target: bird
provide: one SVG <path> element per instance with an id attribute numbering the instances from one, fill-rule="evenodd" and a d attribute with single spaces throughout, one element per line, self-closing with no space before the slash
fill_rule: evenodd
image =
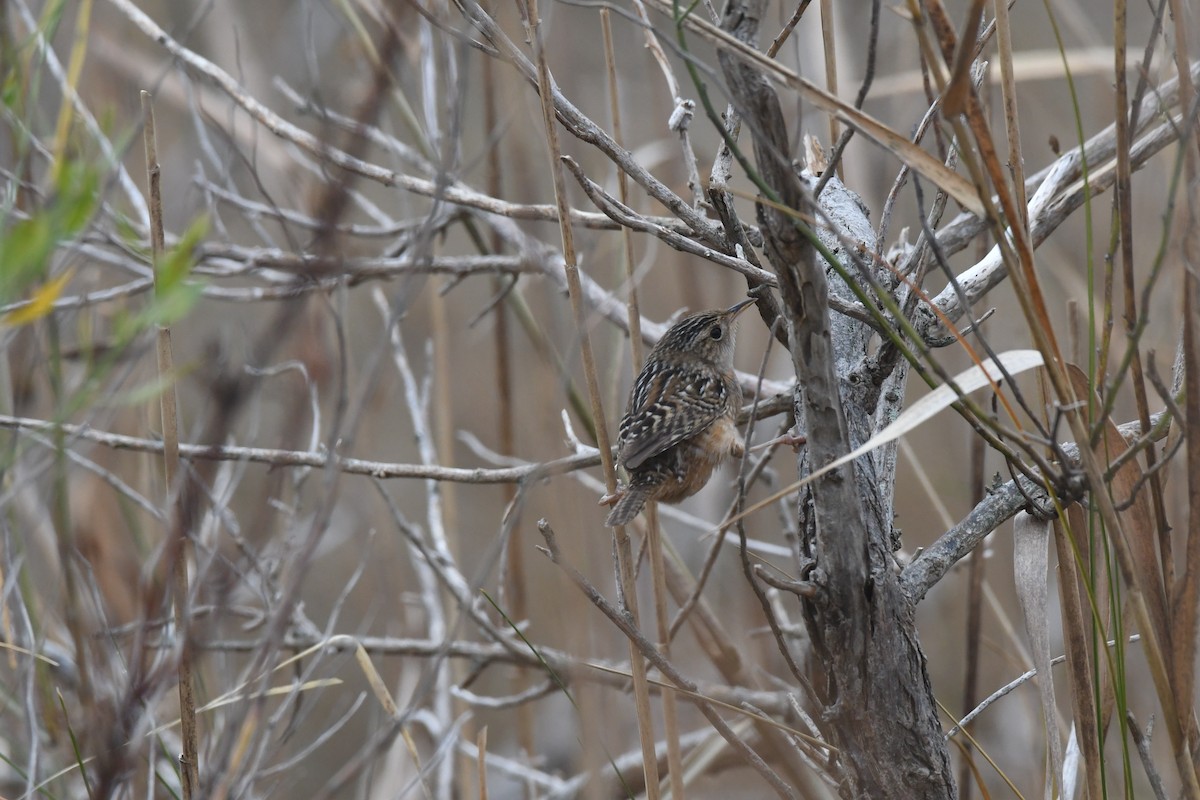
<path id="1" fill-rule="evenodd" d="M 600 499 L 601 504 L 614 505 L 605 522 L 607 528 L 626 524 L 633 520 L 649 500 L 675 504 L 695 494 L 707 483 L 716 467 L 728 458 L 741 458 L 746 450 L 736 424 L 736 416 L 741 407 L 742 392 L 733 369 L 735 323 L 739 314 L 756 301 L 752 297 L 723 310 L 711 310 L 689 316 L 673 324 L 650 352 L 632 387 L 618 434 L 618 461 L 628 474 L 628 486 Z"/>

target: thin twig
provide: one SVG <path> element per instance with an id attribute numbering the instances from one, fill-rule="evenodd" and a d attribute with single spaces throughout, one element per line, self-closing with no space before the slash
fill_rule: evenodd
<path id="1" fill-rule="evenodd" d="M 1132 738 L 1156 800 L 1167 800 L 1168 795 L 1163 784 L 1162 778 L 1155 765 L 1150 750 L 1150 736 L 1154 721 L 1152 716 L 1144 733 L 1140 727 L 1132 711 L 1127 711 L 1128 729 Z"/>
<path id="2" fill-rule="evenodd" d="M 164 485 L 170 511 L 166 550 L 172 575 L 174 617 L 180 649 L 177 669 L 183 751 L 180 757 L 183 798 L 189 800 L 200 787 L 199 777 L 198 736 L 190 638 L 190 595 L 188 570 L 190 526 L 187 518 L 183 496 L 184 489 L 179 479 L 180 453 L 178 416 L 170 327 L 158 326 L 156 342 L 158 375 L 163 384 L 159 397 L 163 442 L 162 460 L 165 478 Z M 144 140 L 149 192 L 151 255 L 155 270 L 155 290 L 158 295 L 158 266 L 164 257 L 161 182 L 161 169 L 158 162 L 153 104 L 149 91 L 141 91 L 141 101 L 144 118 Z"/>

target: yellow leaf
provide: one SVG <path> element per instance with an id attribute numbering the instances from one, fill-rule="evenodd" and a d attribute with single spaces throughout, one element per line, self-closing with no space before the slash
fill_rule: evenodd
<path id="1" fill-rule="evenodd" d="M 3 319 L 4 324 L 15 327 L 28 324 L 37 320 L 51 312 L 54 303 L 60 296 L 72 277 L 74 270 L 67 270 L 57 277 L 46 283 L 32 295 L 27 304 L 8 313 Z"/>

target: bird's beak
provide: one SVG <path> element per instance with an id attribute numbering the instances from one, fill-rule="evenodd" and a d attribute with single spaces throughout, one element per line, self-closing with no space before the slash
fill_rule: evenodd
<path id="1" fill-rule="evenodd" d="M 735 319 L 742 311 L 756 302 L 756 298 L 749 298 L 730 307 L 726 313 L 730 315 L 731 319 Z"/>

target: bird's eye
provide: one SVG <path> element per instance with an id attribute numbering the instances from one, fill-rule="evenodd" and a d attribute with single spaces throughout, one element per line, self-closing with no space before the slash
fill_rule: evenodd
<path id="1" fill-rule="evenodd" d="M 723 336 L 723 332 L 722 327 L 718 325 L 711 328 L 709 335 L 715 341 L 719 341 Z"/>

